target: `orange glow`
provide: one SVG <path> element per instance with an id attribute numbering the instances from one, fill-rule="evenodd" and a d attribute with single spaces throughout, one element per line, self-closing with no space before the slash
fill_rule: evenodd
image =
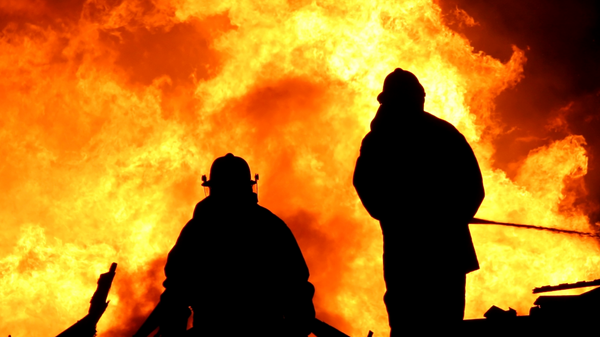
<path id="1" fill-rule="evenodd" d="M 492 165 L 493 140 L 501 131 L 494 114 L 494 99 L 504 90 L 519 83 L 527 58 L 517 47 L 507 64 L 472 50 L 468 41 L 442 24 L 441 11 L 431 0 L 381 1 L 276 1 L 110 0 L 64 1 L 60 6 L 40 0 L 2 2 L 0 9 L 7 19 L 0 34 L 0 105 L 0 164 L 2 239 L 0 250 L 0 335 L 47 336 L 56 335 L 85 315 L 98 277 L 113 261 L 119 263 L 108 308 L 98 326 L 99 336 L 131 335 L 158 300 L 162 288 L 164 259 L 204 193 L 200 183 L 215 158 L 231 152 L 248 160 L 253 173 L 260 173 L 260 202 L 287 222 L 298 240 L 311 271 L 318 317 L 352 336 L 362 336 L 372 329 L 378 337 L 389 333 L 383 295 L 380 224 L 368 216 L 350 183 L 360 144 L 378 107 L 376 99 L 386 75 L 397 67 L 412 71 L 427 91 L 426 110 L 454 124 L 471 143 L 483 172 L 487 195 L 477 217 L 494 220 L 591 231 L 587 218 L 570 203 L 576 190 L 568 187 L 586 174 L 587 162 L 584 137 L 573 135 L 531 152 L 514 180 Z M 492 305 L 513 308 L 526 315 L 535 298 L 532 287 L 599 278 L 600 249 L 593 239 L 503 227 L 471 226 L 482 269 L 468 276 L 466 318 L 480 317 Z M 474 20 L 464 13 L 465 25 Z"/>

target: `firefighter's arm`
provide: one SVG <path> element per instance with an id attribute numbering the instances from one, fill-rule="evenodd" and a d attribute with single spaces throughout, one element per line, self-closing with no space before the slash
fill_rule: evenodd
<path id="1" fill-rule="evenodd" d="M 315 290 L 314 286 L 309 282 L 309 271 L 301 251 L 290 229 L 283 223 L 280 252 L 282 253 L 282 259 L 281 264 L 284 268 L 282 275 L 284 284 L 283 288 L 284 292 L 283 296 L 284 314 L 287 325 L 290 329 L 293 336 L 308 336 L 312 331 L 315 318 L 315 309 L 312 301 Z"/>
<path id="2" fill-rule="evenodd" d="M 186 267 L 184 264 L 185 258 L 189 253 L 189 245 L 188 241 L 191 239 L 192 221 L 190 221 L 183 229 L 176 243 L 169 253 L 165 267 L 165 271 L 166 279 L 163 283 L 165 290 L 161 296 L 161 300 L 133 337 L 146 337 L 160 327 L 162 332 L 173 330 L 185 330 L 187 326 L 187 320 L 190 314 L 189 308 L 181 301 L 182 295 L 180 291 L 183 287 L 180 286 L 186 277 L 185 273 Z M 162 336 L 160 332 L 155 336 Z"/>
<path id="3" fill-rule="evenodd" d="M 465 171 L 467 175 L 464 180 L 466 185 L 469 190 L 470 196 L 469 205 L 466 216 L 471 220 L 472 218 L 477 212 L 485 196 L 485 192 L 483 183 L 483 179 L 478 162 L 472 149 L 464 137 L 463 136 L 464 141 Z"/>
<path id="4" fill-rule="evenodd" d="M 453 205 L 451 211 L 457 213 L 453 216 L 459 217 L 463 221 L 470 221 L 478 210 L 485 196 L 482 174 L 474 153 L 464 136 L 460 135 L 456 145 L 455 157 L 452 164 L 454 191 L 449 198 L 449 205 Z"/>
<path id="5" fill-rule="evenodd" d="M 174 302 L 170 299 L 167 290 L 161 296 L 161 300 L 139 329 L 132 337 L 147 337 L 158 328 L 160 328 L 159 332 L 154 337 L 179 335 L 185 332 L 187 328 L 187 322 L 191 312 L 187 306 Z"/>
<path id="6" fill-rule="evenodd" d="M 186 331 L 188 318 L 191 314 L 189 307 L 189 291 L 191 288 L 190 283 L 192 279 L 187 262 L 192 254 L 195 241 L 197 236 L 196 231 L 198 228 L 197 219 L 191 219 L 182 230 L 177 242 L 169 253 L 165 267 L 165 274 L 166 278 L 163 284 L 165 290 L 161 296 L 161 302 L 165 308 L 164 313 L 161 317 L 160 331 L 169 336 L 182 334 Z"/>
<path id="7" fill-rule="evenodd" d="M 353 184 L 362 203 L 369 214 L 374 218 L 380 220 L 383 212 L 382 207 L 383 203 L 381 190 L 384 186 L 381 186 L 381 168 L 378 164 L 378 154 L 376 149 L 371 140 L 370 133 L 363 140 L 360 154 L 357 160 L 353 177 Z"/>
<path id="8" fill-rule="evenodd" d="M 134 333 L 133 337 L 146 337 L 148 336 L 159 327 L 160 317 L 164 314 L 163 311 L 164 306 L 162 306 L 160 301 L 155 308 L 135 334 Z"/>

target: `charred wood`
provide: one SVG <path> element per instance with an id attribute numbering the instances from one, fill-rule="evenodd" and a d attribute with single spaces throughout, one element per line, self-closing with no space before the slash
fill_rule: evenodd
<path id="1" fill-rule="evenodd" d="M 117 266 L 117 263 L 112 263 L 110 269 L 107 273 L 101 274 L 97 282 L 98 286 L 90 302 L 90 307 L 87 315 L 76 323 L 58 335 L 57 337 L 93 337 L 96 333 L 96 326 L 98 322 L 108 306 L 107 297 L 111 287 L 115 274 Z"/>

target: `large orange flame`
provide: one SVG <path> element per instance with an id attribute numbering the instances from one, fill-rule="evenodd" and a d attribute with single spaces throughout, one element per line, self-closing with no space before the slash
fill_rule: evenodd
<path id="1" fill-rule="evenodd" d="M 208 171 L 213 159 L 229 152 L 247 159 L 253 171 L 261 174 L 260 203 L 282 217 L 295 233 L 310 268 L 318 317 L 357 337 L 372 329 L 378 337 L 388 333 L 381 262 L 382 245 L 379 226 L 363 209 L 350 180 L 360 143 L 377 108 L 376 98 L 385 76 L 397 66 L 417 74 L 427 93 L 426 110 L 453 123 L 471 142 L 483 171 L 487 196 L 477 216 L 489 219 L 590 231 L 586 216 L 572 206 L 572 184 L 586 174 L 587 162 L 584 137 L 573 135 L 530 153 L 514 180 L 492 165 L 493 139 L 501 130 L 494 115 L 494 97 L 520 80 L 526 59 L 517 47 L 507 64 L 472 50 L 468 41 L 443 25 L 440 8 L 430 0 L 394 1 L 283 1 L 103 0 L 69 1 L 2 1 L 3 18 L 0 45 L 0 100 L 3 114 L 0 123 L 0 172 L 3 230 L 0 251 L 0 335 L 27 336 L 55 335 L 85 315 L 97 276 L 115 260 L 120 265 L 110 296 L 111 302 L 99 326 L 100 336 L 120 336 L 132 332 L 156 302 L 160 293 L 164 260 L 197 201 L 204 197 L 198 178 Z M 526 313 L 535 298 L 530 292 L 534 286 L 598 278 L 599 247 L 593 239 L 500 227 L 471 227 L 482 269 L 468 276 L 467 318 L 480 317 L 493 304 Z M 467 13 L 461 13 L 466 24 L 473 24 Z"/>

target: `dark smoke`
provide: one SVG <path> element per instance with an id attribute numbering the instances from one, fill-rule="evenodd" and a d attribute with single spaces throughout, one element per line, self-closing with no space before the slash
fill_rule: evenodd
<path id="1" fill-rule="evenodd" d="M 593 0 L 574 1 L 568 0 L 549 1 L 537 0 L 531 1 L 497 0 L 486 1 L 462 0 L 439 0 L 446 22 L 452 29 L 468 38 L 475 49 L 506 62 L 512 53 L 511 44 L 525 51 L 527 61 L 524 71 L 524 79 L 513 88 L 502 93 L 496 100 L 497 118 L 503 123 L 505 132 L 495 140 L 496 153 L 494 159 L 494 165 L 514 177 L 521 163 L 531 150 L 563 138 L 570 134 L 583 135 L 586 140 L 589 159 L 588 172 L 583 181 L 567 181 L 565 192 L 577 192 L 575 200 L 564 201 L 588 214 L 593 224 L 600 221 L 600 109 L 600 2 Z M 466 22 L 464 12 L 475 20 L 475 24 Z"/>

